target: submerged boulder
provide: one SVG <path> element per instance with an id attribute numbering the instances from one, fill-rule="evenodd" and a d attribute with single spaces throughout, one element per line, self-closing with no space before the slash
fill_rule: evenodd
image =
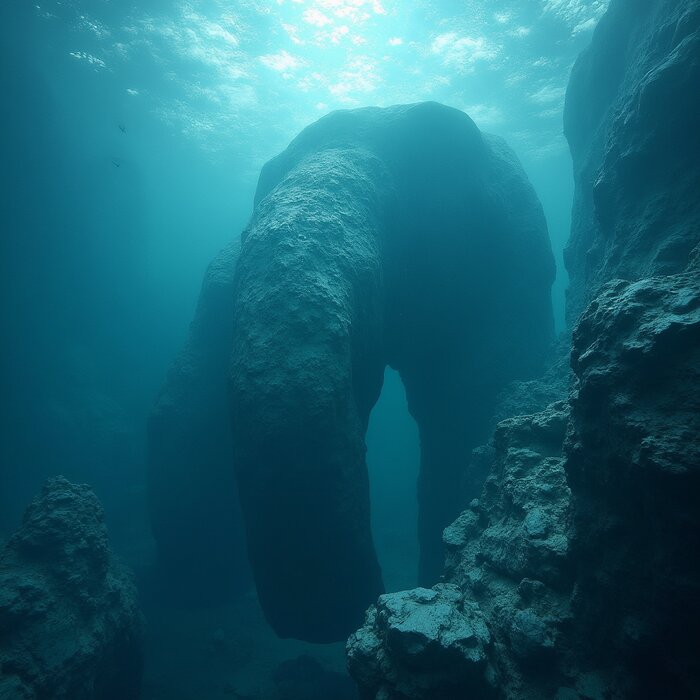
<path id="1" fill-rule="evenodd" d="M 129 574 L 109 551 L 102 506 L 88 486 L 72 484 L 60 476 L 47 481 L 42 492 L 27 509 L 22 527 L 8 541 L 0 552 L 0 699 L 9 700 L 51 698 L 57 700 L 125 700 L 139 697 L 141 670 L 140 634 L 141 620 L 135 587 Z"/>
<path id="2" fill-rule="evenodd" d="M 483 699 L 496 696 L 496 676 L 490 660 L 492 639 L 484 617 L 475 603 L 465 601 L 459 588 L 451 584 L 438 584 L 431 589 L 420 588 L 381 596 L 377 604 L 369 609 L 364 626 L 350 637 L 347 644 L 349 670 L 358 681 L 364 699 L 386 698 L 450 700 L 464 697 L 466 692 Z"/>

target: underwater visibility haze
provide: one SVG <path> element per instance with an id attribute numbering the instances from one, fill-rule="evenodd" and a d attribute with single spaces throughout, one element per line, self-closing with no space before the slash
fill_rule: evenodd
<path id="1" fill-rule="evenodd" d="M 5 0 L 0 8 L 1 163 L 0 217 L 0 700 L 540 700 L 700 699 L 700 668 L 693 634 L 700 621 L 700 6 L 698 0 L 182 0 Z"/>

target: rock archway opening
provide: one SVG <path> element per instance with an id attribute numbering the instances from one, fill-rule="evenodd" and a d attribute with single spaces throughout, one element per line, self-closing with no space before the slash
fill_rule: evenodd
<path id="1" fill-rule="evenodd" d="M 420 461 L 420 450 L 418 428 L 409 411 L 404 387 L 398 372 L 388 367 L 385 371 L 382 392 L 371 413 L 366 437 L 368 470 L 370 485 L 372 532 L 387 591 L 403 590 L 417 585 L 419 554 L 418 532 L 417 528 L 418 506 L 416 486 Z"/>

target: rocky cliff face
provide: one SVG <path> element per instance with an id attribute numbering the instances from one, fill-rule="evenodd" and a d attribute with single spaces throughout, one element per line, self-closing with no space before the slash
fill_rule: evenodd
<path id="1" fill-rule="evenodd" d="M 697 110 L 700 13 L 697 2 L 629 2 L 617 0 L 601 22 L 589 51 L 577 62 L 567 100 L 567 130 L 574 157 L 577 181 L 574 223 L 567 261 L 573 278 L 568 312 L 575 321 L 569 353 L 573 379 L 568 397 L 537 413 L 510 418 L 499 424 L 491 446 L 480 451 L 492 467 L 482 494 L 443 534 L 447 553 L 446 582 L 433 589 L 385 596 L 368 612 L 365 625 L 348 642 L 349 666 L 365 698 L 446 700 L 474 693 L 478 697 L 583 699 L 698 697 L 700 670 L 692 633 L 700 621 L 700 520 L 698 389 L 700 385 L 700 278 L 698 264 L 697 136 L 687 119 Z M 460 614 L 481 620 L 486 631 L 474 636 L 466 654 L 444 640 L 461 637 Z M 522 386 L 513 386 L 500 403 L 500 409 L 532 411 L 532 402 L 523 403 Z M 435 675 L 422 672 L 426 650 L 430 650 Z M 542 396 L 551 395 L 553 371 L 541 385 Z M 388 615 L 386 610 L 405 609 L 410 600 L 410 616 Z M 421 618 L 420 628 L 405 621 Z M 478 665 L 469 657 L 478 651 Z"/>
<path id="2" fill-rule="evenodd" d="M 700 3 L 693 0 L 612 0 L 608 13 L 601 19 L 590 46 L 575 63 L 567 93 L 564 123 L 574 162 L 576 191 L 571 235 L 565 256 L 570 278 L 568 305 L 569 321 L 571 325 L 605 283 L 614 278 L 633 280 L 659 274 L 673 274 L 684 270 L 694 247 L 700 240 L 700 133 L 696 127 L 700 118 Z"/>
<path id="3" fill-rule="evenodd" d="M 141 668 L 140 639 L 141 622 L 135 587 L 128 573 L 109 552 L 102 508 L 88 486 L 72 484 L 59 476 L 48 481 L 42 492 L 27 509 L 21 529 L 12 536 L 0 553 L 0 699 L 5 700 L 31 700 L 45 698 L 60 700 L 125 700 L 139 697 Z"/>
<path id="4" fill-rule="evenodd" d="M 588 663 L 606 667 L 611 673 L 622 667 L 635 694 L 629 697 L 696 697 L 700 670 L 691 631 L 700 621 L 700 442 L 700 282 L 697 265 L 685 273 L 634 282 L 612 281 L 588 307 L 575 329 L 571 358 L 578 382 L 571 398 L 572 417 L 566 443 L 568 480 L 573 493 L 574 555 L 576 566 L 576 589 L 572 601 L 577 641 Z"/>

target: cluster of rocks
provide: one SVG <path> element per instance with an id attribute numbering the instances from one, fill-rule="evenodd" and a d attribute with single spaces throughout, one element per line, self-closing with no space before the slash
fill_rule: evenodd
<path id="1" fill-rule="evenodd" d="M 446 700 L 459 697 L 497 697 L 513 699 L 595 700 L 698 697 L 700 670 L 693 633 L 700 621 L 700 374 L 699 157 L 696 123 L 700 77 L 700 2 L 614 0 L 573 72 L 567 99 L 567 131 L 574 158 L 577 185 L 573 229 L 566 259 L 572 278 L 568 310 L 574 328 L 565 352 L 572 370 L 569 376 L 556 365 L 542 381 L 512 386 L 502 398 L 497 416 L 512 415 L 498 424 L 491 444 L 479 450 L 472 461 L 491 469 L 483 491 L 443 534 L 448 559 L 441 585 L 381 597 L 347 645 L 349 666 L 366 700 Z M 543 409 L 539 401 L 560 398 Z M 460 642 L 470 627 L 469 645 Z"/>
<path id="2" fill-rule="evenodd" d="M 47 481 L 42 492 L 28 507 L 22 527 L 9 539 L 0 553 L 0 699 L 5 700 L 38 700 L 45 697 L 60 700 L 130 700 L 139 697 L 141 674 L 141 620 L 135 587 L 129 573 L 110 553 L 102 507 L 88 486 L 72 484 L 60 476 Z"/>

